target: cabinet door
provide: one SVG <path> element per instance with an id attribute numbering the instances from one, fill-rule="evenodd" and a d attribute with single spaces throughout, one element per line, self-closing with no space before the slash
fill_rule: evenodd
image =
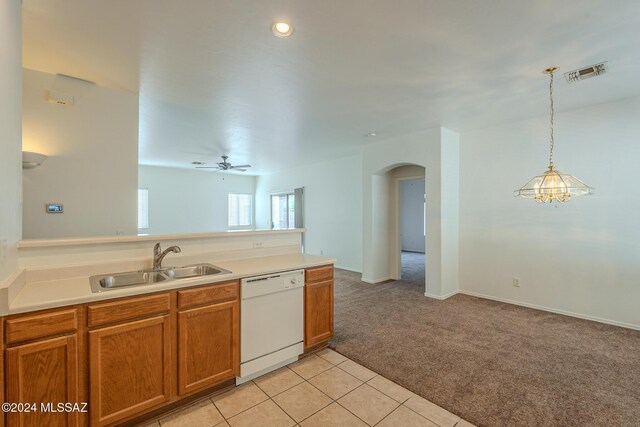
<path id="1" fill-rule="evenodd" d="M 333 336 L 333 319 L 334 311 L 333 288 L 333 279 L 316 283 L 309 283 L 305 285 L 305 348 L 324 342 Z"/>
<path id="2" fill-rule="evenodd" d="M 170 397 L 171 365 L 171 331 L 169 314 L 89 331 L 90 397 L 90 409 L 91 425 L 97 426 L 114 422 L 138 413 L 167 401 Z"/>
<path id="3" fill-rule="evenodd" d="M 78 413 L 50 412 L 41 411 L 41 403 L 52 403 L 54 407 L 58 403 L 78 403 L 78 370 L 77 337 L 72 335 L 22 345 L 6 350 L 6 373 L 7 401 L 13 403 L 36 403 L 37 411 L 29 413 L 8 413 L 7 422 L 8 426 L 76 426 L 78 422 Z"/>
<path id="4" fill-rule="evenodd" d="M 185 394 L 227 380 L 239 375 L 239 314 L 238 301 L 228 302 L 205 306 L 184 311 L 178 313 L 178 332 L 179 336 L 178 355 L 178 374 L 179 394 Z"/>

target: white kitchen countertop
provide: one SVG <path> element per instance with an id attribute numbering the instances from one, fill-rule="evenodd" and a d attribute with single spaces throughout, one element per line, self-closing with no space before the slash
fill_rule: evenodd
<path id="1" fill-rule="evenodd" d="M 334 264 L 336 260 L 331 258 L 305 254 L 288 254 L 235 260 L 220 261 L 213 263 L 219 267 L 231 271 L 231 273 L 195 278 L 175 280 L 114 290 L 109 290 L 97 293 L 92 292 L 89 282 L 89 276 L 71 277 L 53 280 L 27 282 L 9 305 L 7 314 L 13 314 L 98 301 L 144 294 L 199 285 L 219 282 L 272 273 L 306 268 L 330 264 Z M 121 271 L 114 271 L 110 273 L 118 273 Z"/>

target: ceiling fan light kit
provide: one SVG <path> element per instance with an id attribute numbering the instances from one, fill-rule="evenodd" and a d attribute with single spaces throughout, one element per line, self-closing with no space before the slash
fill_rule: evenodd
<path id="1" fill-rule="evenodd" d="M 514 192 L 514 196 L 534 199 L 539 203 L 554 202 L 567 202 L 573 197 L 589 195 L 593 194 L 594 189 L 572 175 L 562 173 L 556 169 L 553 161 L 554 139 L 554 112 L 553 89 L 553 76 L 559 67 L 551 67 L 544 70 L 544 73 L 550 76 L 549 92 L 550 96 L 550 150 L 548 170 L 542 174 L 534 177 L 522 187 Z"/>

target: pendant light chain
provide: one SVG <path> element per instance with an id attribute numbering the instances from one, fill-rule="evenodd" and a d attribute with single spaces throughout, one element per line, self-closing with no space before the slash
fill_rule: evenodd
<path id="1" fill-rule="evenodd" d="M 549 163 L 552 168 L 553 166 L 553 161 L 554 139 L 554 110 L 553 87 L 553 81 L 554 75 L 553 71 L 548 74 L 550 74 L 550 83 L 549 87 L 550 97 L 550 152 Z"/>

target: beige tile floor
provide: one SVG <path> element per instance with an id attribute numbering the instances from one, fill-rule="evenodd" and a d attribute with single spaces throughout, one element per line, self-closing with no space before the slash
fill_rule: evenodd
<path id="1" fill-rule="evenodd" d="M 321 351 L 225 393 L 201 400 L 164 417 L 143 425 L 147 427 L 203 427 L 224 426 L 239 427 L 243 426 L 276 427 L 300 426 L 305 427 L 357 427 L 361 426 L 402 427 L 474 427 L 472 424 L 364 367 L 329 349 Z"/>

